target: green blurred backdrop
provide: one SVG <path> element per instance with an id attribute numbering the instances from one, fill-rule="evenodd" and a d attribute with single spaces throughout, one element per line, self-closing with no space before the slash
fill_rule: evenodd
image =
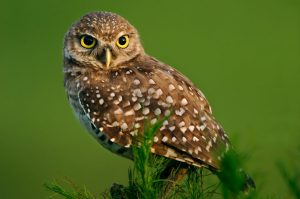
<path id="1" fill-rule="evenodd" d="M 190 78 L 198 86 L 203 90 L 211 104 L 215 115 L 233 139 L 235 144 L 241 151 L 250 155 L 247 165 L 247 170 L 254 175 L 263 196 L 278 194 L 285 198 L 289 195 L 274 163 L 279 160 L 290 166 L 293 159 L 298 158 L 294 153 L 300 144 L 300 8 L 300 0 L 248 0 L 210 1 L 206 0 L 192 1 L 157 0 L 149 1 L 110 1 L 94 0 L 86 1 L 56 0 L 40 1 L 36 0 L 16 1 L 1 0 L 0 21 L 1 112 L 0 139 L 0 199 L 20 198 L 24 199 L 45 198 L 51 194 L 44 189 L 43 183 L 67 176 L 78 184 L 85 185 L 94 192 L 98 193 L 108 187 L 114 182 L 127 183 L 127 172 L 130 162 L 103 149 L 79 124 L 68 105 L 63 87 L 62 60 L 62 43 L 64 34 L 72 23 L 88 11 L 103 10 L 116 12 L 128 19 L 139 30 L 145 48 L 148 53 L 175 67 Z"/>

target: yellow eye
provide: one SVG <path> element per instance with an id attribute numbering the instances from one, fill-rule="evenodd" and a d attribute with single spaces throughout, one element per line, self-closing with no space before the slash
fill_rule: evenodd
<path id="1" fill-rule="evenodd" d="M 125 36 L 122 36 L 118 39 L 116 43 L 118 47 L 123 48 L 123 49 L 127 47 L 129 44 L 129 37 L 127 35 L 123 35 Z"/>
<path id="2" fill-rule="evenodd" d="M 96 44 L 96 39 L 88 35 L 83 35 L 80 40 L 80 43 L 82 47 L 89 49 L 93 48 Z"/>

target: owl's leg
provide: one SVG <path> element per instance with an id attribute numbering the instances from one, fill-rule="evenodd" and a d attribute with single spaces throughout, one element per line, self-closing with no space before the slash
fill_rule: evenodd
<path id="1" fill-rule="evenodd" d="M 175 161 L 171 161 L 171 162 L 166 168 L 163 172 L 160 178 L 165 180 L 166 182 L 162 190 L 161 191 L 161 197 L 159 198 L 164 198 L 164 197 L 169 195 L 170 193 L 175 187 L 178 184 L 182 181 L 188 172 L 188 165 L 184 163 Z"/>

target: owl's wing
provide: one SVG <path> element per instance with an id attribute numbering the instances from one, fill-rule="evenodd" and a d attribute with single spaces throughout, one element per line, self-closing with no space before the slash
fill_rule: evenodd
<path id="1" fill-rule="evenodd" d="M 173 113 L 154 136 L 154 143 L 151 150 L 153 153 L 198 166 L 208 166 L 218 169 L 218 158 L 229 142 L 222 128 L 214 119 L 207 101 L 201 92 L 186 78 L 178 72 L 171 68 L 165 67 L 150 68 L 145 66 L 145 68 L 139 67 L 133 67 L 124 69 L 119 71 L 107 81 L 103 82 L 93 82 L 88 88 L 84 89 L 79 93 L 79 97 L 82 107 L 95 128 L 104 134 L 109 142 L 114 143 L 126 148 L 130 147 L 132 143 L 132 137 L 138 133 L 142 134 L 144 130 L 144 125 L 145 119 L 149 121 L 153 124 L 158 120 L 171 113 Z"/>
<path id="2" fill-rule="evenodd" d="M 160 89 L 163 91 L 157 101 L 152 95 L 151 100 L 149 118 L 160 116 L 162 115 L 155 115 L 155 109 L 159 108 L 164 113 L 169 110 L 173 112 L 170 118 L 165 122 L 157 135 L 154 139 L 155 152 L 162 155 L 197 166 L 204 165 L 217 169 L 219 168 L 219 160 L 222 154 L 230 145 L 228 138 L 220 124 L 214 118 L 208 102 L 201 91 L 194 86 L 186 77 L 177 71 L 165 65 L 160 67 L 159 63 L 155 71 L 151 76 L 147 78 L 149 81 L 157 83 L 150 86 L 149 89 L 153 88 L 156 92 Z"/>

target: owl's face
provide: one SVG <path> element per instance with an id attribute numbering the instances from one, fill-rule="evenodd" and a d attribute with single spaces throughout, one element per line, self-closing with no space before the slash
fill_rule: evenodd
<path id="1" fill-rule="evenodd" d="M 121 67 L 125 67 L 126 63 L 139 55 L 145 53 L 142 47 L 136 30 L 128 21 L 116 14 L 107 12 L 95 12 L 86 15 L 73 25 L 65 36 L 64 53 L 65 59 L 71 59 L 81 64 L 79 66 L 92 68 L 98 70 L 113 70 Z"/>

